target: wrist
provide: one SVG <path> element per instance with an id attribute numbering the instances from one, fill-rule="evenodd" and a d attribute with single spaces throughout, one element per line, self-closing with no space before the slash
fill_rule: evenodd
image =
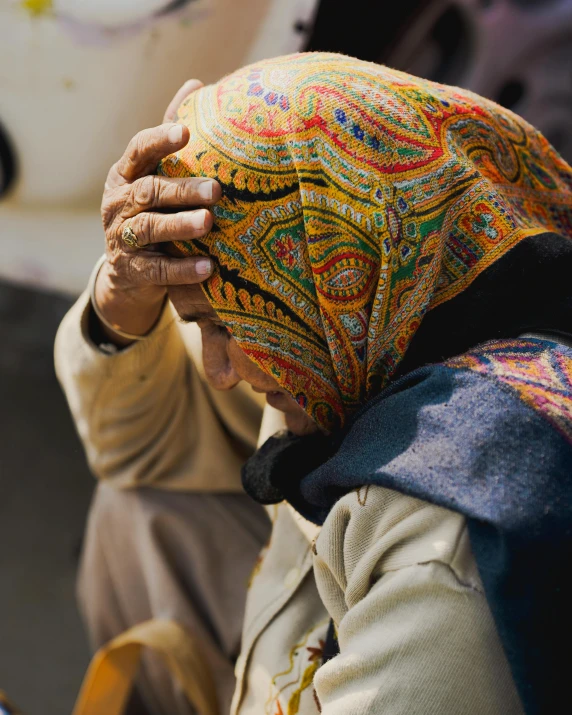
<path id="1" fill-rule="evenodd" d="M 107 260 L 99 263 L 99 270 L 96 269 L 91 290 L 91 301 L 101 334 L 108 340 L 121 348 L 145 337 L 153 328 L 160 318 L 166 301 L 166 291 L 156 286 L 140 288 L 124 285 L 114 276 Z"/>

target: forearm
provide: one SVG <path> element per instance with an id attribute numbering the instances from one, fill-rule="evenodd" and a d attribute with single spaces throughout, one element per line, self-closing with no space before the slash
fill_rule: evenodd
<path id="1" fill-rule="evenodd" d="M 56 337 L 55 353 L 57 374 L 65 393 L 91 468 L 98 478 L 111 480 L 116 487 L 151 485 L 171 489 L 195 489 L 209 491 L 235 491 L 240 489 L 240 466 L 244 458 L 244 448 L 229 437 L 214 410 L 198 373 L 189 357 L 178 328 L 168 306 L 150 335 L 113 355 L 107 355 L 91 342 L 88 329 L 90 307 L 87 296 L 83 294 L 64 319 Z"/>
<path id="2" fill-rule="evenodd" d="M 149 469 L 142 459 L 143 453 L 156 460 L 152 444 L 157 440 L 160 429 L 155 423 L 155 415 L 159 424 L 177 409 L 177 400 L 168 403 L 168 395 L 185 380 L 185 351 L 169 313 L 165 312 L 155 330 L 148 338 L 112 355 L 104 353 L 92 340 L 90 333 L 91 308 L 88 296 L 84 293 L 65 317 L 57 334 L 55 348 L 56 372 L 66 396 L 80 436 L 84 444 L 90 465 L 99 478 L 112 478 L 119 470 L 125 473 L 134 470 L 141 474 Z M 180 390 L 178 400 L 185 399 Z"/>

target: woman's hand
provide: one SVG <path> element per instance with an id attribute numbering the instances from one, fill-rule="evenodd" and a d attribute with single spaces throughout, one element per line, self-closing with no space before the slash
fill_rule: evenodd
<path id="1" fill-rule="evenodd" d="M 198 283 L 206 279 L 213 269 L 207 258 L 173 258 L 158 252 L 157 244 L 177 240 L 189 240 L 203 236 L 212 228 L 213 218 L 208 209 L 190 209 L 198 205 L 213 205 L 220 197 L 221 191 L 217 181 L 199 178 L 170 178 L 153 175 L 161 159 L 185 146 L 189 138 L 189 130 L 181 125 L 166 123 L 155 128 L 142 131 L 132 139 L 120 160 L 111 168 L 106 181 L 101 210 L 106 239 L 106 260 L 99 273 L 95 288 L 95 294 L 98 310 L 108 322 L 131 334 L 145 335 L 155 324 L 162 310 L 168 286 Z M 203 85 L 192 79 L 182 87 L 172 101 L 165 116 L 165 122 L 172 120 L 179 104 L 189 94 Z M 130 342 L 101 324 L 102 331 L 117 345 L 126 345 Z M 128 246 L 122 237 L 127 226 L 137 237 L 137 247 Z M 161 209 L 169 209 L 171 213 L 161 213 Z"/>

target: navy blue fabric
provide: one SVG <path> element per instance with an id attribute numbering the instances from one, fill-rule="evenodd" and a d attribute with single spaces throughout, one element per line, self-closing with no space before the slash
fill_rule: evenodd
<path id="1" fill-rule="evenodd" d="M 440 364 L 421 368 L 400 379 L 369 403 L 358 415 L 330 458 L 297 481 L 288 468 L 273 475 L 272 484 L 300 513 L 315 523 L 322 523 L 337 500 L 351 489 L 370 484 L 384 486 L 453 510 L 467 516 L 472 547 L 495 621 L 527 714 L 538 715 L 572 710 L 567 701 L 572 661 L 572 591 L 568 569 L 572 567 L 572 445 L 541 414 L 525 404 L 511 388 L 483 374 Z M 572 350 L 546 342 L 544 348 L 563 350 L 572 357 Z M 303 447 L 310 442 L 298 441 L 298 459 L 304 461 Z"/>

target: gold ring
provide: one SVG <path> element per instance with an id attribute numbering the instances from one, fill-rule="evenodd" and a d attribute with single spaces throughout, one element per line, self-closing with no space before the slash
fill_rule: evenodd
<path id="1" fill-rule="evenodd" d="M 122 233 L 122 239 L 125 244 L 132 248 L 140 248 L 139 244 L 138 237 L 132 229 L 130 225 L 126 225 Z"/>

